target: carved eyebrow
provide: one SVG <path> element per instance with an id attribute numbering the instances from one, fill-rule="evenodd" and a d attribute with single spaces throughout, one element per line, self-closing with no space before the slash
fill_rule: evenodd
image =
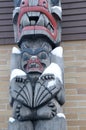
<path id="1" fill-rule="evenodd" d="M 44 51 L 47 53 L 50 53 L 48 52 L 44 49 L 42 48 L 38 48 L 34 50 L 33 50 L 30 48 L 25 48 L 23 52 L 22 50 L 22 54 L 25 52 L 29 53 L 31 55 L 36 55 L 41 52 Z"/>

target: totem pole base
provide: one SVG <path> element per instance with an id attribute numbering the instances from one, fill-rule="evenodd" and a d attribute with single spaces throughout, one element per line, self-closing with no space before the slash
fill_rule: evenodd
<path id="1" fill-rule="evenodd" d="M 67 127 L 66 119 L 63 117 L 59 117 L 57 116 L 52 119 L 48 120 L 41 120 L 32 122 L 30 121 L 26 121 L 20 122 L 16 120 L 12 122 L 9 122 L 8 129 L 9 130 L 67 130 L 66 125 Z"/>
<path id="2" fill-rule="evenodd" d="M 31 121 L 26 121 L 20 122 L 16 120 L 12 122 L 9 122 L 8 126 L 8 130 L 33 130 L 33 126 Z"/>

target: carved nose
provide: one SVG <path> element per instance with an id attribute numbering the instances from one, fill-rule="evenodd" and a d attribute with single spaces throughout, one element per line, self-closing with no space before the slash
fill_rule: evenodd
<path id="1" fill-rule="evenodd" d="M 33 56 L 32 55 L 31 60 L 36 60 L 37 58 L 37 56 Z"/>

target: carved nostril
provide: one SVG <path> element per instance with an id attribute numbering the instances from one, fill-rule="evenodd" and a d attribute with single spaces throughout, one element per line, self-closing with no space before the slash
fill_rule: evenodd
<path id="1" fill-rule="evenodd" d="M 22 5 L 26 4 L 24 3 L 26 2 L 22 1 Z"/>
<path id="2" fill-rule="evenodd" d="M 41 6 L 45 6 L 43 7 L 48 8 L 48 4 L 47 0 L 39 0 L 39 5 Z"/>
<path id="3" fill-rule="evenodd" d="M 43 0 L 43 4 L 46 4 L 45 0 L 44 2 Z"/>

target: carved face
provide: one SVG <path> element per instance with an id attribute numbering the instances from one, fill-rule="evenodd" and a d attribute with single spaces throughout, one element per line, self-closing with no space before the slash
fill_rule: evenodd
<path id="1" fill-rule="evenodd" d="M 36 36 L 42 35 L 43 37 L 43 35 L 50 39 L 54 44 L 57 44 L 59 35 L 58 36 L 59 28 L 59 23 L 58 23 L 61 18 L 61 9 L 60 0 L 22 0 L 21 2 L 19 14 L 18 19 L 17 25 L 18 29 L 18 42 L 22 42 L 20 41 L 24 38 L 22 37 L 33 35 L 38 35 Z"/>
<path id="2" fill-rule="evenodd" d="M 21 59 L 22 57 L 22 64 L 21 62 L 22 66 L 22 69 L 27 73 L 31 73 L 35 72 L 42 73 L 46 67 L 50 64 L 50 51 L 52 50 L 51 46 L 47 43 L 45 43 L 45 42 L 41 44 L 41 40 L 37 40 L 39 41 L 35 41 L 35 42 L 33 45 L 31 41 L 29 41 L 30 43 L 28 44 L 28 41 L 23 42 L 21 46 L 22 50 L 22 54 Z"/>
<path id="3" fill-rule="evenodd" d="M 35 4 L 39 2 L 40 3 L 44 3 L 42 4 L 46 5 L 46 2 L 50 0 L 35 0 L 34 2 L 31 0 L 28 1 L 31 6 L 33 3 Z M 18 0 L 14 0 L 14 4 L 15 6 L 19 6 L 21 2 L 22 1 L 23 5 L 25 0 Z M 60 1 L 61 0 L 51 0 L 51 3 L 54 5 L 52 6 L 59 5 Z"/>

